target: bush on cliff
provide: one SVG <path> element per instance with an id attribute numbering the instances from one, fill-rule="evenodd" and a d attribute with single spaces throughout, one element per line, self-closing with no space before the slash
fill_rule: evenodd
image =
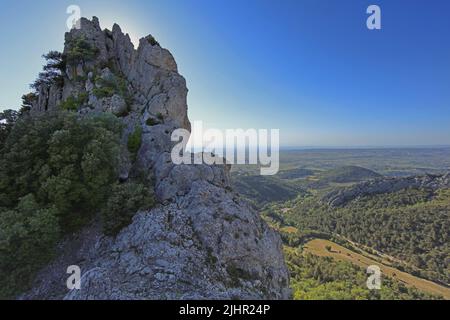
<path id="1" fill-rule="evenodd" d="M 129 135 L 127 144 L 128 150 L 130 153 L 134 161 L 136 159 L 137 155 L 142 143 L 142 135 L 143 131 L 141 127 L 136 127 L 134 131 L 134 132 Z"/>
<path id="2" fill-rule="evenodd" d="M 66 64 L 66 60 L 63 54 L 57 51 L 50 51 L 50 52 L 42 56 L 46 62 L 43 67 L 43 71 L 39 73 L 38 77 L 35 81 L 29 86 L 38 92 L 40 88 L 43 85 L 49 86 L 53 84 L 59 84 L 61 87 L 64 81 L 63 78 L 63 72 L 65 72 Z"/>
<path id="3" fill-rule="evenodd" d="M 2 150 L 3 146 L 13 127 L 19 116 L 18 112 L 14 110 L 5 110 L 2 112 L 0 112 L 0 151 Z"/>
<path id="4" fill-rule="evenodd" d="M 76 230 L 90 220 L 95 212 L 104 206 L 117 177 L 119 141 L 121 130 L 120 122 L 114 116 L 105 114 L 100 116 L 80 118 L 76 114 L 65 112 L 45 114 L 36 117 L 24 116 L 18 120 L 6 138 L 0 158 L 0 298 L 8 298 L 25 289 L 33 275 L 53 254 L 56 241 L 64 234 Z"/>
<path id="5" fill-rule="evenodd" d="M 83 62 L 90 61 L 96 58 L 99 52 L 98 48 L 94 47 L 87 42 L 84 37 L 79 37 L 70 40 L 65 43 L 68 49 L 65 55 L 65 59 L 68 64 L 73 66 Z"/>
<path id="6" fill-rule="evenodd" d="M 62 102 L 61 101 L 60 107 L 62 110 L 71 111 L 76 111 L 80 109 L 80 107 L 87 103 L 88 99 L 88 97 L 87 93 L 83 92 L 84 93 L 80 93 L 76 96 L 72 95 Z"/>
<path id="7" fill-rule="evenodd" d="M 31 193 L 19 200 L 17 207 L 13 209 L 0 211 L 0 298 L 12 298 L 21 288 L 25 288 L 32 278 L 37 267 L 44 264 L 51 258 L 55 244 L 60 235 L 60 228 L 57 216 L 57 212 L 54 207 L 44 208 L 37 203 L 35 198 Z"/>
<path id="8" fill-rule="evenodd" d="M 102 210 L 103 223 L 103 227 L 105 234 L 114 236 L 124 227 L 130 224 L 135 213 L 139 210 L 151 209 L 155 204 L 155 200 L 152 191 L 143 184 L 129 182 L 124 184 L 119 184 L 114 187 L 103 211 Z"/>

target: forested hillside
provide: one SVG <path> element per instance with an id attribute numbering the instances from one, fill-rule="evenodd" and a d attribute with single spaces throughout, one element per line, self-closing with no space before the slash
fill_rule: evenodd
<path id="1" fill-rule="evenodd" d="M 291 272 L 291 286 L 293 290 L 293 298 L 299 300 L 388 300 L 421 299 L 434 299 L 439 297 L 430 295 L 419 291 L 414 288 L 408 287 L 399 281 L 384 277 L 381 290 L 369 290 L 366 285 L 367 277 L 366 270 L 348 262 L 338 261 L 328 257 L 321 257 L 303 252 L 302 249 L 296 249 L 289 247 L 285 247 L 285 255 L 288 266 Z"/>
<path id="2" fill-rule="evenodd" d="M 323 260 L 326 258 L 314 256 L 307 258 L 301 247 L 313 239 L 329 239 L 357 253 L 363 252 L 376 261 L 416 277 L 432 281 L 445 292 L 450 280 L 450 234 L 450 176 L 445 174 L 450 166 L 450 148 L 410 149 L 310 150 L 286 151 L 281 153 L 280 172 L 265 183 L 255 170 L 239 166 L 234 177 L 234 185 L 246 197 L 263 208 L 262 214 L 267 221 L 280 232 L 286 246 L 299 249 L 300 257 L 289 252 L 286 257 L 293 277 L 293 286 L 296 298 L 316 298 L 320 299 L 337 298 L 382 298 L 371 293 L 367 296 L 365 288 L 356 280 L 353 268 L 361 268 L 348 262 Z M 397 298 L 423 299 L 427 297 L 414 291 L 407 292 L 394 281 L 390 293 L 382 292 L 383 299 L 392 295 Z M 322 281 L 313 275 L 316 269 L 328 271 L 328 281 Z M 292 192 L 279 186 L 295 186 L 301 190 L 294 197 Z M 360 274 L 361 278 L 367 279 L 367 274 Z M 330 268 L 324 268 L 328 263 Z"/>
<path id="3" fill-rule="evenodd" d="M 406 189 L 395 193 L 374 195 L 356 199 L 339 208 L 331 207 L 323 203 L 316 195 L 301 196 L 284 207 L 290 206 L 290 210 L 280 210 L 273 207 L 267 210 L 266 215 L 279 215 L 285 224 L 294 226 L 306 232 L 311 230 L 329 235 L 338 235 L 356 243 L 363 245 L 393 257 L 392 263 L 400 269 L 428 279 L 446 284 L 450 281 L 449 259 L 450 255 L 449 236 L 450 190 L 440 190 L 435 193 L 428 190 Z"/>
<path id="4" fill-rule="evenodd" d="M 232 176 L 234 189 L 256 207 L 260 207 L 275 202 L 282 202 L 296 198 L 298 194 L 302 194 L 306 191 L 300 186 L 294 182 L 290 181 L 285 181 L 273 177 L 256 175 L 241 175 L 233 174 Z"/>

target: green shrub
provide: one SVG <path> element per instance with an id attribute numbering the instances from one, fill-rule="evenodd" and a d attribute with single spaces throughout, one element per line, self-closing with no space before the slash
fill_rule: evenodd
<path id="1" fill-rule="evenodd" d="M 107 81 L 99 76 L 96 77 L 95 82 L 96 86 L 93 91 L 94 94 L 98 99 L 111 97 L 115 94 L 117 94 L 124 98 L 125 102 L 129 106 L 133 103 L 132 98 L 128 90 L 127 81 L 122 77 L 114 74 L 114 80 Z"/>
<path id="2" fill-rule="evenodd" d="M 71 40 L 67 44 L 68 50 L 65 56 L 65 59 L 68 64 L 73 65 L 86 61 L 90 61 L 94 60 L 97 56 L 100 51 L 96 48 L 91 46 L 83 37 L 79 37 Z"/>
<path id="3" fill-rule="evenodd" d="M 87 103 L 88 97 L 87 93 L 83 92 L 84 93 L 79 93 L 77 97 L 73 96 L 69 96 L 66 100 L 60 103 L 60 107 L 62 110 L 71 111 L 77 111 L 80 107 L 86 103 Z"/>
<path id="4" fill-rule="evenodd" d="M 131 223 L 133 217 L 138 210 L 143 210 L 152 208 L 155 204 L 153 193 L 147 187 L 142 184 L 133 183 L 117 184 L 113 189 L 111 195 L 106 204 L 105 208 L 102 212 L 103 222 L 103 227 L 105 234 L 114 236 L 123 228 L 127 226 Z"/>
<path id="5" fill-rule="evenodd" d="M 93 94 L 99 99 L 111 97 L 116 93 L 115 89 L 112 87 L 97 87 L 93 89 Z"/>
<path id="6" fill-rule="evenodd" d="M 153 36 L 149 35 L 146 38 L 146 39 L 148 42 L 149 43 L 153 46 L 160 46 L 160 45 Z"/>
<path id="7" fill-rule="evenodd" d="M 154 126 L 160 124 L 160 122 L 152 118 L 148 118 L 146 121 L 146 125 L 149 126 Z"/>
<path id="8" fill-rule="evenodd" d="M 61 213 L 74 212 L 78 214 L 85 214 L 96 209 L 107 194 L 105 188 L 109 186 L 115 181 L 117 173 L 121 126 L 118 119 L 109 114 L 80 118 L 74 114 L 66 112 L 59 112 L 54 114 L 48 113 L 34 117 L 27 117 L 19 119 L 7 139 L 4 147 L 4 151 L 0 158 L 1 163 L 0 170 L 0 207 L 12 208 L 16 206 L 20 198 L 33 193 L 39 203 L 53 203 Z"/>
<path id="9" fill-rule="evenodd" d="M 8 136 L 12 129 L 13 129 L 14 125 L 18 119 L 20 113 L 14 110 L 5 110 L 2 112 L 0 112 L 0 152 Z"/>
<path id="10" fill-rule="evenodd" d="M 132 155 L 133 159 L 135 159 L 140 148 L 142 143 L 142 128 L 140 127 L 136 127 L 133 133 L 129 135 L 128 140 L 127 146 L 129 151 Z"/>
<path id="11" fill-rule="evenodd" d="M 20 117 L 7 137 L 0 158 L 0 298 L 12 298 L 15 294 L 24 290 L 36 271 L 46 263 L 53 253 L 55 244 L 61 235 L 75 231 L 91 219 L 105 204 L 109 196 L 111 187 L 117 179 L 121 124 L 117 118 L 108 114 L 81 118 L 70 112 L 47 113 L 37 116 L 24 116 Z"/>
<path id="12" fill-rule="evenodd" d="M 36 93 L 32 92 L 25 94 L 22 97 L 22 103 L 21 108 L 19 112 L 22 113 L 26 113 L 30 111 L 33 105 L 37 100 L 38 99 L 38 95 Z"/>
<path id="13" fill-rule="evenodd" d="M 42 208 L 36 201 L 35 197 L 31 194 L 21 198 L 16 209 L 0 211 L 0 269 L 1 273 L 0 278 L 0 298 L 10 298 L 19 293 L 21 289 L 25 289 L 36 271 L 52 257 L 54 252 L 54 247 L 60 235 L 60 229 L 58 221 L 57 212 L 54 208 Z"/>

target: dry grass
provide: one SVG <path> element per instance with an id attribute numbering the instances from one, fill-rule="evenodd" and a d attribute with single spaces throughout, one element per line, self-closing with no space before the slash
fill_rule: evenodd
<path id="1" fill-rule="evenodd" d="M 294 227 L 288 226 L 286 227 L 284 227 L 280 229 L 280 231 L 291 234 L 294 234 L 298 232 L 298 229 Z"/>
<path id="2" fill-rule="evenodd" d="M 305 246 L 305 251 L 315 255 L 331 257 L 338 260 L 347 261 L 364 268 L 366 268 L 370 265 L 376 265 L 380 267 L 383 275 L 390 277 L 402 282 L 406 285 L 415 287 L 419 290 L 433 294 L 442 296 L 449 301 L 450 297 L 450 289 L 427 280 L 419 278 L 410 274 L 401 271 L 395 268 L 388 266 L 350 250 L 335 243 L 327 240 L 317 239 L 308 242 Z M 331 247 L 331 251 L 327 250 L 327 247 Z"/>

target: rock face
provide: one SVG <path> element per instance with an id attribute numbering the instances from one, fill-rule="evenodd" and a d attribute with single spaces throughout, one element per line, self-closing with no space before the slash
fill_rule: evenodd
<path id="1" fill-rule="evenodd" d="M 358 184 L 357 185 L 333 191 L 325 195 L 322 199 L 323 202 L 333 207 L 339 207 L 344 206 L 351 201 L 363 197 L 378 194 L 391 193 L 410 188 L 421 189 L 425 188 L 434 191 L 443 188 L 450 188 L 450 173 L 443 175 L 430 175 L 399 178 L 382 178 L 369 181 Z"/>
<path id="2" fill-rule="evenodd" d="M 99 226 L 95 223 L 65 240 L 59 247 L 60 255 L 38 274 L 32 289 L 20 298 L 27 299 L 286 299 L 290 297 L 288 269 L 285 267 L 280 237 L 265 224 L 259 216 L 230 189 L 229 166 L 185 165 L 174 165 L 169 157 L 172 148 L 171 135 L 176 128 L 191 129 L 187 114 L 187 91 L 185 79 L 178 74 L 176 63 L 170 52 L 162 48 L 151 36 L 141 39 L 136 51 L 128 35 L 124 35 L 119 26 L 115 25 L 111 31 L 101 29 L 95 16 L 92 21 L 82 18 L 81 29 L 66 33 L 65 55 L 73 55 L 75 43 L 80 39 L 89 45 L 86 55 L 95 52 L 94 57 L 68 65 L 63 75 L 63 85 L 54 84 L 41 87 L 31 113 L 57 109 L 71 96 L 83 101 L 78 113 L 109 112 L 121 117 L 125 127 L 122 141 L 126 145 L 127 137 L 139 127 L 142 131 L 142 145 L 134 159 L 123 147 L 120 179 L 125 180 L 137 175 L 144 175 L 155 182 L 155 192 L 160 204 L 150 211 L 136 213 L 132 223 L 114 238 L 103 235 Z M 81 290 L 69 291 L 66 286 L 67 268 L 71 265 L 78 265 L 82 270 Z M 102 96 L 98 92 L 113 83 L 120 94 Z"/>

